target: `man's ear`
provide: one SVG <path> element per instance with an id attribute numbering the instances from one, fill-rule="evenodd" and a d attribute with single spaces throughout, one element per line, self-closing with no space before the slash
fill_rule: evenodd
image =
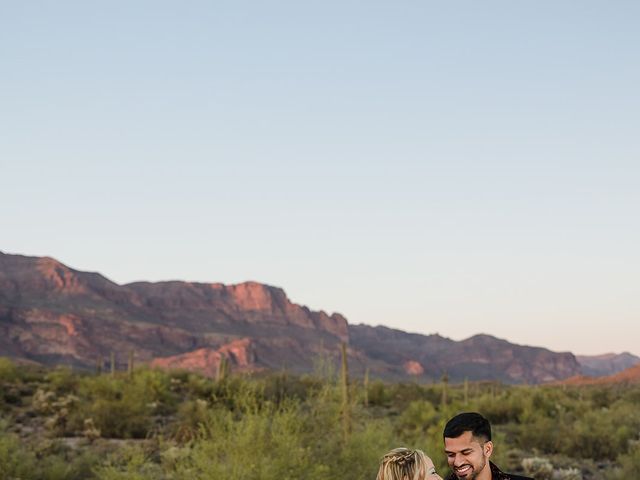
<path id="1" fill-rule="evenodd" d="M 484 443 L 483 450 L 484 448 L 484 453 L 487 458 L 490 457 L 493 451 L 493 445 L 492 441 L 488 441 Z"/>

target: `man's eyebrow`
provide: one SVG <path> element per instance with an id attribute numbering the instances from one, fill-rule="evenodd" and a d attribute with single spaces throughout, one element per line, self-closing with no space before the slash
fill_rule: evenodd
<path id="1" fill-rule="evenodd" d="M 459 451 L 461 452 L 458 453 L 466 454 L 473 451 L 473 448 L 469 447 Z M 444 452 L 448 455 L 454 454 L 457 452 L 450 451 L 445 449 Z"/>

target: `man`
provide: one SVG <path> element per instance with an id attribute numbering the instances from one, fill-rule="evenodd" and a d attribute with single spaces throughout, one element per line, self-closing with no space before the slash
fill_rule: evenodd
<path id="1" fill-rule="evenodd" d="M 443 435 L 448 464 L 452 472 L 445 480 L 534 480 L 528 477 L 504 473 L 494 464 L 490 460 L 493 449 L 493 444 L 491 440 L 491 428 L 488 420 L 478 413 L 470 412 L 457 415 L 448 421 L 445 427 Z"/>

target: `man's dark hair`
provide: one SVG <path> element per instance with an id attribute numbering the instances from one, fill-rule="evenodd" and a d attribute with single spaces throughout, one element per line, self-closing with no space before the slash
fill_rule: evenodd
<path id="1" fill-rule="evenodd" d="M 457 415 L 449 420 L 445 426 L 443 436 L 447 438 L 457 438 L 467 431 L 471 431 L 474 437 L 481 438 L 485 441 L 491 441 L 491 427 L 489 421 L 479 413 L 473 412 L 465 412 Z"/>

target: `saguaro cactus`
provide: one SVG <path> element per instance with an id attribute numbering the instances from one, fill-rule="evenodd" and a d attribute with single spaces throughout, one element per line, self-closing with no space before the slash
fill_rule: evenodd
<path id="1" fill-rule="evenodd" d="M 220 360 L 217 366 L 216 375 L 216 381 L 220 382 L 224 380 L 226 377 L 228 368 L 227 365 L 227 360 L 226 356 L 222 355 L 221 356 Z"/>
<path id="2" fill-rule="evenodd" d="M 277 378 L 277 399 L 278 403 L 282 402 L 286 397 L 287 393 L 288 373 L 285 365 L 283 365 L 282 369 L 279 374 Z"/>
<path id="3" fill-rule="evenodd" d="M 134 365 L 134 351 L 132 348 L 129 352 L 128 362 L 127 369 L 129 377 L 133 377 Z"/>
<path id="4" fill-rule="evenodd" d="M 342 408 L 343 431 L 345 440 L 348 438 L 351 432 L 350 404 L 349 395 L 349 378 L 348 374 L 347 351 L 346 343 L 341 344 L 341 357 L 342 362 L 341 375 Z"/>
<path id="5" fill-rule="evenodd" d="M 469 399 L 469 388 L 468 379 L 469 378 L 465 377 L 464 382 L 464 402 L 465 406 L 468 405 Z"/>
<path id="6" fill-rule="evenodd" d="M 115 374 L 116 367 L 115 364 L 115 355 L 113 351 L 110 354 L 110 372 L 113 377 Z"/>
<path id="7" fill-rule="evenodd" d="M 447 373 L 446 370 L 443 374 L 441 379 L 442 383 L 442 405 L 446 407 L 448 400 L 448 384 L 449 378 Z"/>
<path id="8" fill-rule="evenodd" d="M 368 393 L 369 383 L 369 368 L 367 367 L 365 371 L 363 382 L 364 394 L 364 406 L 367 407 L 369 403 Z"/>

